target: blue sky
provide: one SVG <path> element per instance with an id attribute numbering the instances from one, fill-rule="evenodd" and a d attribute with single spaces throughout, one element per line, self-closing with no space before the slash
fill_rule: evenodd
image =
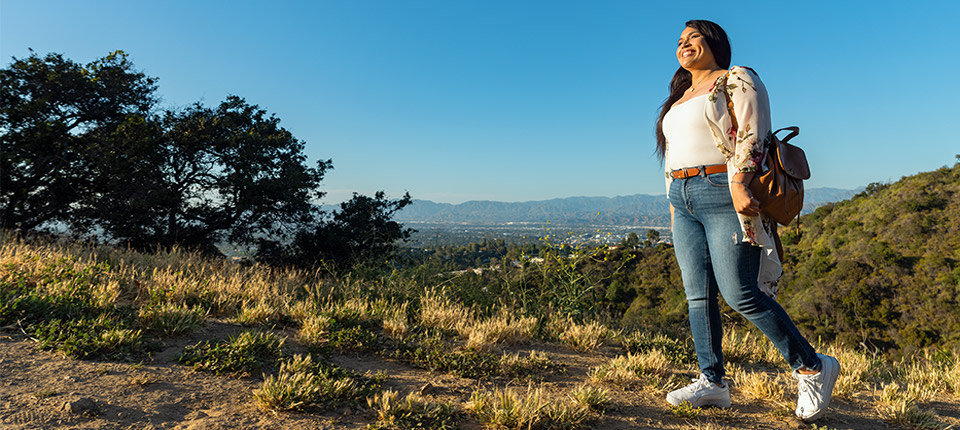
<path id="1" fill-rule="evenodd" d="M 526 201 L 575 196 L 607 196 L 663 193 L 662 169 L 653 154 L 655 118 L 677 64 L 673 50 L 686 19 L 713 19 L 727 30 L 733 46 L 733 63 L 756 68 L 771 95 L 774 126 L 800 125 L 802 132 L 796 142 L 806 150 L 813 174 L 808 186 L 851 188 L 953 164 L 960 148 L 957 132 L 959 52 L 954 26 L 960 17 L 960 2 L 833 1 L 829 2 L 457 1 L 444 0 L 374 1 L 86 1 L 2 0 L 0 7 L 0 57 L 5 68 L 13 58 L 56 51 L 84 64 L 119 48 L 127 52 L 140 70 L 158 78 L 163 107 L 184 106 L 198 101 L 214 106 L 233 93 L 279 116 L 282 125 L 305 143 L 311 162 L 332 157 L 335 166 L 323 183 L 327 204 L 345 200 L 354 192 L 369 194 L 384 189 L 393 198 L 408 190 L 414 198 L 454 203 L 472 200 Z"/>

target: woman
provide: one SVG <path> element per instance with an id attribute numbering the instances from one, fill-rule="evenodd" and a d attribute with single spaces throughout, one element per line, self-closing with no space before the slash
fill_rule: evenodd
<path id="1" fill-rule="evenodd" d="M 723 379 L 725 375 L 721 345 L 722 329 L 717 293 L 721 293 L 728 304 L 754 324 L 773 342 L 793 369 L 799 385 L 797 416 L 805 420 L 817 419 L 827 410 L 840 366 L 835 358 L 816 353 L 775 299 L 775 282 L 782 272 L 772 237 L 775 224 L 761 214 L 761 207 L 747 186 L 760 165 L 766 143 L 772 138 L 767 93 L 756 73 L 745 67 L 730 67 L 731 49 L 725 31 L 711 21 L 691 20 L 681 34 L 676 53 L 680 66 L 670 83 L 670 95 L 662 107 L 657 126 L 658 153 L 665 164 L 668 197 L 670 201 L 674 243 L 688 304 L 690 323 L 701 374 L 691 385 L 669 393 L 666 400 L 674 405 L 687 401 L 694 407 L 709 406 L 730 407 L 729 389 Z"/>

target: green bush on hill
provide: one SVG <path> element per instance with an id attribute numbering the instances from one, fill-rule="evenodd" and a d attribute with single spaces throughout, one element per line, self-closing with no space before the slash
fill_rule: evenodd
<path id="1" fill-rule="evenodd" d="M 898 348 L 905 354 L 933 345 L 948 347 L 960 345 L 960 198 L 960 164 L 903 178 L 893 184 L 873 184 L 850 200 L 824 206 L 802 218 L 802 241 L 786 247 L 781 301 L 805 332 L 831 340 L 835 339 L 849 345 L 863 345 L 884 350 Z M 793 243 L 795 236 L 792 231 L 784 235 L 785 243 Z"/>

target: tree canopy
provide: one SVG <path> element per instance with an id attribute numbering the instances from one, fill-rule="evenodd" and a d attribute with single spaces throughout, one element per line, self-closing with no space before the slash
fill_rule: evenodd
<path id="1" fill-rule="evenodd" d="M 86 193 L 93 192 L 89 170 L 98 160 L 88 149 L 95 143 L 94 136 L 101 136 L 134 118 L 146 117 L 155 103 L 156 79 L 135 70 L 125 53 L 117 51 L 84 66 L 55 53 L 41 57 L 35 53 L 25 59 L 17 59 L 7 68 L 0 70 L 0 130 L 3 134 L 0 161 L 0 206 L 0 225 L 30 230 L 48 222 L 65 220 L 74 204 Z"/>
<path id="2" fill-rule="evenodd" d="M 321 257 L 303 252 L 317 252 L 340 263 L 389 256 L 396 250 L 394 242 L 409 237 L 409 231 L 390 219 L 397 210 L 410 203 L 410 195 L 391 202 L 379 191 L 374 198 L 358 195 L 330 215 L 319 210 L 320 183 L 333 161 L 324 159 L 309 167 L 304 151 L 305 143 L 280 125 L 280 119 L 237 96 L 230 96 L 214 108 L 197 103 L 181 109 L 157 109 L 156 79 L 135 70 L 127 55 L 119 50 L 84 66 L 56 54 L 18 59 L 0 72 L 0 129 L 3 147 L 0 162 L 0 227 L 39 231 L 54 225 L 67 226 L 72 233 L 128 245 L 138 249 L 179 246 L 216 254 L 221 243 L 250 248 L 284 246 L 297 250 L 300 261 L 320 261 Z"/>

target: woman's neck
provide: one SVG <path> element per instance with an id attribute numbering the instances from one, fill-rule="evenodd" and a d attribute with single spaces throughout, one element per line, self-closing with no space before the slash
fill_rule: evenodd
<path id="1" fill-rule="evenodd" d="M 720 68 L 706 68 L 704 69 L 698 69 L 690 70 L 692 82 L 691 83 L 692 86 L 700 83 L 707 78 L 716 71 L 721 70 Z"/>
<path id="2" fill-rule="evenodd" d="M 713 75 L 713 74 L 718 71 L 723 69 L 717 68 L 697 69 L 689 70 L 690 74 L 690 88 L 687 89 L 688 93 L 690 91 L 696 92 L 699 87 Z"/>

